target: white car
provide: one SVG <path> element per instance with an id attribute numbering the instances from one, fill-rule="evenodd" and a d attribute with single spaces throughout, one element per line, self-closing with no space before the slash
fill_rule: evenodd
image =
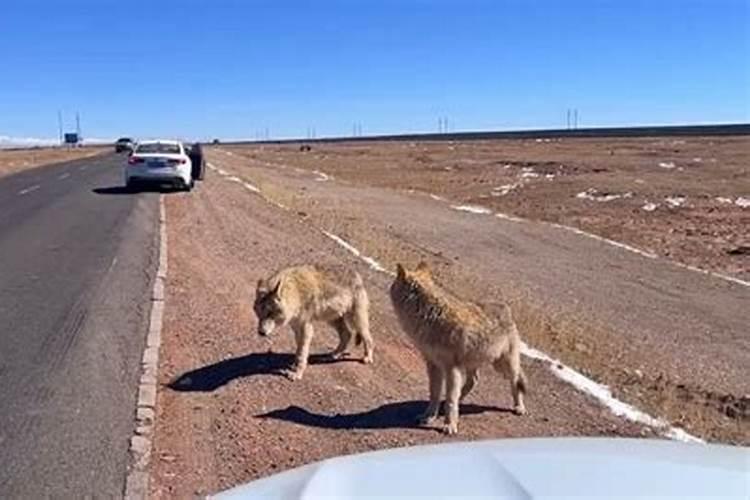
<path id="1" fill-rule="evenodd" d="M 237 486 L 209 497 L 216 500 L 389 499 L 525 499 L 578 498 L 593 499 L 616 498 L 621 499 L 666 498 L 747 499 L 750 492 L 750 449 L 746 447 L 688 443 L 648 439 L 582 438 L 534 438 L 464 442 L 393 449 L 328 459 Z"/>
<path id="2" fill-rule="evenodd" d="M 169 183 L 188 191 L 193 187 L 192 168 L 191 160 L 181 142 L 172 140 L 152 140 L 139 142 L 128 158 L 125 168 L 125 184 L 129 189 L 139 184 L 151 183 L 160 184 Z"/>

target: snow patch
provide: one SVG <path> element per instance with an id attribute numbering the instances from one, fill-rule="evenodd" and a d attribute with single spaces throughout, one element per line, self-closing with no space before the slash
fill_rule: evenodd
<path id="1" fill-rule="evenodd" d="M 585 199 L 600 202 L 607 202 L 622 198 L 629 198 L 633 196 L 633 192 L 628 192 L 620 194 L 609 193 L 603 194 L 599 194 L 595 188 L 590 188 L 585 191 L 577 193 L 575 198 L 581 199 Z"/>
<path id="2" fill-rule="evenodd" d="M 499 186 L 493 188 L 491 194 L 493 196 L 504 196 L 506 195 L 520 186 L 517 182 L 512 184 L 507 184 Z"/>
<path id="3" fill-rule="evenodd" d="M 742 208 L 750 208 L 750 198 L 748 197 L 737 197 L 734 203 L 738 206 Z"/>
<path id="4" fill-rule="evenodd" d="M 657 209 L 659 205 L 655 203 L 647 201 L 641 208 L 647 212 L 651 212 Z"/>
<path id="5" fill-rule="evenodd" d="M 659 167 L 666 169 L 671 169 L 675 168 L 675 164 L 672 162 L 661 162 L 657 165 L 659 165 Z"/>
<path id="6" fill-rule="evenodd" d="M 313 170 L 313 173 L 316 174 L 317 178 L 315 180 L 319 182 L 324 182 L 329 181 L 331 177 L 327 174 L 318 170 Z"/>
<path id="7" fill-rule="evenodd" d="M 670 206 L 676 208 L 680 207 L 685 204 L 686 198 L 687 197 L 681 196 L 670 196 L 672 197 L 667 197 L 665 198 L 665 202 Z"/>
<path id="8" fill-rule="evenodd" d="M 733 203 L 733 202 L 731 198 L 723 197 L 716 197 L 715 200 L 723 204 L 729 204 Z"/>

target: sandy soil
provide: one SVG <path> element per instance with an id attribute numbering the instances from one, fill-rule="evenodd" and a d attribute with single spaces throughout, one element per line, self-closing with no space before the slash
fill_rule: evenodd
<path id="1" fill-rule="evenodd" d="M 314 144 L 311 151 L 300 152 L 299 145 L 269 146 L 228 146 L 223 149 L 264 161 L 316 170 L 355 183 L 431 193 L 461 202 L 481 205 L 513 215 L 574 226 L 614 240 L 624 242 L 686 264 L 750 279 L 750 137 L 692 137 L 688 138 L 525 140 L 458 142 L 419 142 Z"/>
<path id="2" fill-rule="evenodd" d="M 217 148 L 208 153 L 213 169 L 194 192 L 168 195 L 169 269 L 155 439 L 152 493 L 156 498 L 187 497 L 211 492 L 321 458 L 367 450 L 446 440 L 437 430 L 415 427 L 413 417 L 426 405 L 427 390 L 423 366 L 396 324 L 386 293 L 389 277 L 372 270 L 321 232 L 336 233 L 390 269 L 398 262 L 428 261 L 441 281 L 460 294 L 486 303 L 510 301 L 525 341 L 611 387 L 614 395 L 710 441 L 750 444 L 750 392 L 745 367 L 750 358 L 746 326 L 749 320 L 747 288 L 670 265 L 664 259 L 650 259 L 547 225 L 514 221 L 453 210 L 448 202 L 423 193 L 511 212 L 500 204 L 513 195 L 482 197 L 484 191 L 462 173 L 443 169 L 418 174 L 392 163 L 395 153 L 375 161 L 380 150 L 466 146 L 393 144 L 354 154 L 362 145 L 336 145 L 303 153 L 291 147 Z M 251 305 L 255 281 L 280 267 L 301 262 L 345 263 L 360 270 L 371 293 L 376 362 L 372 367 L 351 360 L 332 364 L 320 356 L 334 345 L 333 333 L 320 326 L 312 347 L 316 355 L 302 382 L 290 382 L 278 374 L 290 362 L 293 343 L 290 332 L 282 331 L 270 342 L 257 336 Z M 529 416 L 517 417 L 507 412 L 511 400 L 507 384 L 486 369 L 478 391 L 464 404 L 459 439 L 524 436 L 596 435 L 654 436 L 654 430 L 624 420 L 554 376 L 548 365 L 523 359 L 530 379 Z M 575 178 L 568 197 L 557 194 L 561 214 L 573 213 L 575 206 L 600 222 L 598 207 L 614 207 L 622 199 L 604 202 L 574 196 L 586 181 Z M 526 176 L 520 192 L 527 193 L 563 180 Z M 675 219 L 681 212 L 661 206 L 649 213 L 637 206 L 630 210 Z M 540 166 L 503 167 L 503 171 L 517 168 L 516 177 Z M 727 197 L 742 197 L 742 188 L 725 189 Z M 742 220 L 741 206 L 723 207 Z M 518 214 L 532 218 L 522 202 L 518 201 Z M 550 143 L 531 143 L 522 147 L 559 147 Z"/>
<path id="3" fill-rule="evenodd" d="M 107 149 L 103 147 L 83 147 L 85 148 L 65 149 L 51 148 L 7 150 L 0 149 L 0 176 L 9 175 L 16 172 L 29 169 L 43 165 L 81 158 L 95 155 L 103 152 Z"/>

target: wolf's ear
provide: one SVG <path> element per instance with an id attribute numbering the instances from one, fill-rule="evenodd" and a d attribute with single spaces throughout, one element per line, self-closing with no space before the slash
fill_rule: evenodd
<path id="1" fill-rule="evenodd" d="M 422 273 L 430 274 L 430 270 L 428 264 L 424 261 L 420 261 L 416 268 L 416 271 L 418 271 Z"/>
<path id="2" fill-rule="evenodd" d="M 256 294 L 258 295 L 262 295 L 267 293 L 268 291 L 267 286 L 264 279 L 260 279 L 257 281 L 256 288 Z"/>
<path id="3" fill-rule="evenodd" d="M 397 277 L 400 279 L 404 279 L 406 276 L 406 272 L 403 266 L 399 263 L 397 263 Z"/>
<path id="4" fill-rule="evenodd" d="M 270 295 L 272 295 L 277 296 L 280 290 L 280 288 L 282 283 L 282 279 L 279 279 L 275 287 L 270 291 Z"/>

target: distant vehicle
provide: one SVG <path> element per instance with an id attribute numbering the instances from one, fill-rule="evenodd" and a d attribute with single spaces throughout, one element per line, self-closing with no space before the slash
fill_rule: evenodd
<path id="1" fill-rule="evenodd" d="M 192 163 L 191 158 L 181 142 L 172 140 L 156 140 L 140 142 L 136 147 L 128 159 L 125 169 L 125 183 L 128 188 L 133 188 L 140 184 L 150 183 L 155 184 L 163 184 L 168 183 L 179 187 L 187 191 L 191 190 L 194 184 L 192 173 Z"/>
<path id="2" fill-rule="evenodd" d="M 213 144 L 219 144 L 220 142 L 221 141 L 217 138 L 216 138 L 212 140 Z"/>
<path id="3" fill-rule="evenodd" d="M 115 143 L 115 151 L 118 153 L 125 151 L 131 152 L 135 145 L 133 140 L 130 138 L 124 137 L 118 139 Z"/>
<path id="4" fill-rule="evenodd" d="M 538 438 L 467 442 L 400 448 L 331 458 L 250 482 L 208 497 L 217 500 L 333 499 L 416 498 L 426 499 L 491 498 L 521 499 L 544 498 L 728 498 L 747 499 L 750 450 L 746 447 L 692 444 L 648 439 L 581 438 Z"/>

